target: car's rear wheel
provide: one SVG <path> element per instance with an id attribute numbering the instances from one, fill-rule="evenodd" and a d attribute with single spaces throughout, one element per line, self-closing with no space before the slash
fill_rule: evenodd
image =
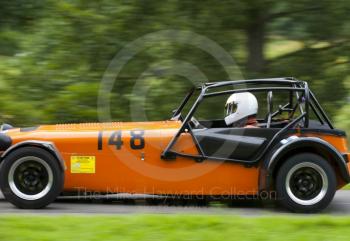
<path id="1" fill-rule="evenodd" d="M 322 210 L 327 207 L 334 197 L 337 185 L 335 173 L 331 165 L 322 157 L 311 153 L 302 153 L 291 157 L 284 163 L 282 165 L 278 171 L 276 181 L 276 189 L 279 202 L 285 207 L 294 212 L 317 212 Z"/>
<path id="2" fill-rule="evenodd" d="M 54 201 L 63 189 L 64 179 L 64 173 L 57 160 L 55 157 L 45 150 L 37 147 L 25 147 L 14 151 L 5 158 L 1 164 L 0 169 L 0 187 L 6 199 L 19 208 L 32 209 L 42 208 L 48 205 Z"/>

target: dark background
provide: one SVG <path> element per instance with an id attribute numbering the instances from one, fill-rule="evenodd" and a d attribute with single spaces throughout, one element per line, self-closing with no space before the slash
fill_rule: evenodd
<path id="1" fill-rule="evenodd" d="M 322 104 L 338 127 L 350 131 L 350 108 L 349 99 L 350 77 L 350 1 L 302 0 L 256 1 L 248 0 L 226 1 L 197 1 L 193 0 L 181 1 L 150 1 L 78 0 L 65 1 L 42 0 L 0 0 L 0 117 L 2 122 L 24 126 L 45 123 L 80 122 L 97 121 L 97 99 L 100 83 L 110 61 L 126 44 L 146 34 L 167 29 L 187 30 L 210 38 L 224 48 L 236 62 L 244 78 L 291 76 L 308 81 Z M 179 60 L 191 63 L 203 72 L 207 78 L 213 81 L 227 79 L 227 75 L 217 60 L 200 49 L 167 41 L 159 41 L 150 48 L 144 50 L 126 65 L 118 77 L 111 96 L 112 100 L 112 117 L 116 120 L 131 120 L 130 107 L 134 85 L 141 74 L 150 67 L 157 70 L 157 66 L 175 67 L 176 63 L 168 60 Z M 192 83 L 175 73 L 166 75 L 158 73 L 161 69 L 150 73 L 144 77 L 146 86 L 150 88 L 145 102 L 139 105 L 145 108 L 148 120 L 167 119 Z"/>

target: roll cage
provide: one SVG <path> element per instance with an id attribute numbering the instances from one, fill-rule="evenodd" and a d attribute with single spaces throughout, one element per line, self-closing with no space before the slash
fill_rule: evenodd
<path id="1" fill-rule="evenodd" d="M 183 120 L 180 128 L 176 133 L 165 149 L 162 154 L 162 159 L 174 159 L 178 156 L 192 158 L 199 162 L 208 159 L 227 161 L 232 161 L 242 163 L 248 163 L 253 164 L 258 162 L 278 140 L 297 124 L 303 122 L 303 128 L 309 128 L 310 120 L 310 109 L 314 112 L 321 125 L 327 125 L 329 129 L 333 130 L 334 126 L 317 100 L 315 96 L 309 88 L 307 82 L 298 80 L 292 77 L 284 78 L 255 79 L 247 80 L 225 81 L 218 82 L 206 83 L 197 87 L 193 87 L 185 97 L 178 108 L 174 111 L 172 119 L 176 119 L 180 116 L 182 111 L 190 99 L 194 94 L 196 90 L 201 91 L 194 103 Z M 272 118 L 277 115 L 282 111 L 289 111 L 295 113 L 298 107 L 300 111 L 300 115 L 294 119 L 278 131 L 254 160 L 250 160 L 224 159 L 205 155 L 198 141 L 193 134 L 193 129 L 190 123 L 196 110 L 203 100 L 206 98 L 237 93 L 243 92 L 267 92 L 267 98 L 269 103 L 268 110 L 267 123 L 266 128 L 270 128 L 271 124 Z M 190 133 L 195 144 L 199 155 L 185 154 L 172 150 L 178 139 L 182 133 Z M 279 110 L 274 112 L 271 105 L 273 92 L 280 92 L 285 91 L 290 93 L 289 103 L 279 107 Z M 231 89 L 221 90 L 217 89 L 232 87 Z M 297 103 L 293 103 L 294 97 L 297 97 Z M 249 87 L 253 85 L 258 87 Z"/>

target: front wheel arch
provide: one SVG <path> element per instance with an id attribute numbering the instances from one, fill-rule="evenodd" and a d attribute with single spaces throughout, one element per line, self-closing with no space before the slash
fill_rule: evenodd
<path id="1" fill-rule="evenodd" d="M 54 201 L 63 189 L 65 176 L 57 160 L 50 152 L 38 147 L 27 146 L 25 147 L 18 148 L 7 155 L 0 166 L 0 187 L 6 200 L 19 208 L 26 209 L 37 209 L 45 207 Z"/>
<path id="2" fill-rule="evenodd" d="M 60 167 L 63 172 L 66 170 L 66 166 L 64 161 L 60 153 L 54 144 L 55 143 L 50 142 L 31 140 L 30 141 L 26 141 L 20 142 L 14 145 L 13 145 L 4 152 L 1 156 L 0 164 L 10 153 L 11 153 L 21 148 L 28 147 L 37 147 L 49 152 L 51 154 L 55 157 Z"/>

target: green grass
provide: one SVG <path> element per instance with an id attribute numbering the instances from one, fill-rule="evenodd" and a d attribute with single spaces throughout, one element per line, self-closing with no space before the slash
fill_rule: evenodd
<path id="1" fill-rule="evenodd" d="M 261 218 L 229 216 L 197 215 L 186 216 L 184 215 L 133 215 L 129 216 L 77 216 L 73 217 L 63 216 L 42 217 L 38 216 L 13 216 L 0 218 L 0 241 L 22 240 L 29 241 L 36 241 L 57 240 L 61 241 L 72 240 L 82 240 L 86 241 L 93 240 L 100 241 L 117 240 L 121 240 L 125 241 L 130 240 L 147 240 L 151 241 L 170 240 L 176 241 L 181 240 L 206 240 L 210 241 L 221 240 L 234 240 L 238 239 L 251 240 L 267 240 L 271 241 L 278 240 L 303 240 L 314 241 L 330 240 L 334 241 L 339 240 L 349 240 L 350 218 L 318 216 L 302 216 L 290 218 L 284 217 L 267 217 Z"/>
<path id="2" fill-rule="evenodd" d="M 347 185 L 342 188 L 342 190 L 350 190 L 350 184 Z"/>

